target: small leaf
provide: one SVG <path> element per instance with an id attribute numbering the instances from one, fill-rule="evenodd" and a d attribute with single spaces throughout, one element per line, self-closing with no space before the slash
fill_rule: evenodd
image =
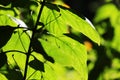
<path id="1" fill-rule="evenodd" d="M 13 32 L 16 28 L 15 27 L 7 26 L 0 26 L 0 48 L 2 48 L 9 40 L 10 39 Z"/>
<path id="2" fill-rule="evenodd" d="M 97 32 L 90 23 L 89 21 L 88 23 L 88 19 L 86 18 L 84 19 L 87 19 L 87 21 L 83 19 L 74 13 L 71 12 L 71 9 L 66 9 L 60 6 L 59 5 L 61 13 L 62 17 L 61 15 L 62 20 L 64 20 L 65 24 L 67 24 L 71 26 L 72 28 L 78 32 L 82 33 L 83 34 L 89 38 L 93 41 L 97 43 L 99 46 L 100 42 L 100 37 L 98 33 Z"/>
<path id="3" fill-rule="evenodd" d="M 43 72 L 46 72 L 44 70 L 44 66 L 43 62 L 40 61 L 36 59 L 33 60 L 29 62 L 29 66 L 35 69 L 35 70 L 39 70 Z"/>
<path id="4" fill-rule="evenodd" d="M 94 20 L 96 23 L 100 21 L 104 20 L 108 18 L 113 19 L 115 19 L 116 15 L 118 15 L 119 10 L 117 8 L 114 4 L 110 3 L 108 4 L 106 4 L 100 7 L 97 11 L 97 13 Z M 112 20 L 115 21 L 117 20 Z M 111 13 L 112 13 L 112 14 L 111 15 Z"/>

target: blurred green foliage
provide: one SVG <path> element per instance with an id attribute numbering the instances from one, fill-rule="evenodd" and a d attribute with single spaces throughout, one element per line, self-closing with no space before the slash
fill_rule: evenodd
<path id="1" fill-rule="evenodd" d="M 93 21 L 95 26 L 101 37 L 101 46 L 97 47 L 99 46 L 93 45 L 93 49 L 92 50 L 88 52 L 88 60 L 89 76 L 89 80 L 119 80 L 120 78 L 120 5 L 119 7 L 120 3 L 119 0 L 112 0 L 114 1 L 110 0 L 106 0 L 106 2 L 100 6 L 99 7 L 96 11 L 95 16 Z"/>

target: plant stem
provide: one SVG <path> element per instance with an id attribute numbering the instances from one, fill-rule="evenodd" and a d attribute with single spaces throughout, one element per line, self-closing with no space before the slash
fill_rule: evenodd
<path id="1" fill-rule="evenodd" d="M 24 75 L 22 80 L 26 80 L 28 67 L 29 59 L 29 58 L 31 54 L 31 49 L 33 41 L 37 27 L 42 13 L 43 8 L 45 4 L 45 0 L 43 0 L 43 3 L 42 1 L 41 6 L 37 19 L 35 26 L 33 30 L 32 36 L 30 42 L 30 43 L 27 54 L 25 66 Z"/>

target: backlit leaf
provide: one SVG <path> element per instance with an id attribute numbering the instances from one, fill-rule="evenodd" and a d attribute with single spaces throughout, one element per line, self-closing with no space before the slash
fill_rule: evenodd
<path id="1" fill-rule="evenodd" d="M 7 15 L 10 15 L 12 11 L 10 13 L 9 11 L 7 12 L 6 13 L 6 14 L 1 14 L 6 12 L 4 12 L 5 11 L 0 10 L 1 11 L 0 18 L 0 25 L 5 25 L 3 26 L 8 25 L 13 26 L 17 26 L 17 24 L 11 20 L 9 16 Z M 8 12 L 10 14 L 7 14 Z"/>
<path id="2" fill-rule="evenodd" d="M 86 54 L 86 50 L 84 46 L 78 42 L 70 38 L 65 36 L 61 36 L 57 37 L 53 35 L 46 35 L 41 38 L 43 39 L 39 39 L 44 48 L 48 55 L 49 55 L 54 58 L 55 62 L 60 64 L 64 66 L 70 66 L 74 68 L 74 69 L 78 71 L 81 78 L 80 80 L 87 80 L 87 72 L 86 61 L 87 59 Z"/>
<path id="3" fill-rule="evenodd" d="M 69 33 L 68 28 L 68 26 L 70 26 L 75 30 L 78 32 L 80 32 L 85 35 L 92 40 L 97 43 L 100 44 L 100 39 L 98 34 L 96 30 L 86 21 L 75 14 L 71 12 L 71 9 L 68 9 L 64 7 L 60 6 L 54 6 L 56 9 L 56 7 L 60 9 L 60 12 L 54 9 L 52 9 L 52 10 L 46 7 L 45 6 L 42 14 L 41 20 L 45 25 L 46 29 L 51 33 L 58 35 L 65 33 Z"/>

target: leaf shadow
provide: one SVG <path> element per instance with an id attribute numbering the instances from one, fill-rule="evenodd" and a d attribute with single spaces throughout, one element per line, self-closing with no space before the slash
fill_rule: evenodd
<path id="1" fill-rule="evenodd" d="M 7 62 L 7 57 L 5 53 L 1 51 L 0 52 L 0 68 L 4 66 Z"/>
<path id="2" fill-rule="evenodd" d="M 0 26 L 0 48 L 2 48 L 5 44 L 6 46 L 6 44 L 10 39 L 12 35 L 12 34 L 16 28 L 15 27 L 7 26 L 9 25 L 5 26 Z"/>
<path id="3" fill-rule="evenodd" d="M 40 71 L 45 72 L 44 67 L 44 63 L 35 58 L 35 59 L 29 62 L 29 66 L 35 69 L 35 70 L 39 70 Z"/>
<path id="4" fill-rule="evenodd" d="M 11 69 L 9 64 L 8 66 L 8 63 L 7 63 L 2 67 L 4 68 L 0 68 L 0 73 L 4 75 L 8 80 L 14 80 L 12 79 L 17 80 L 22 80 L 23 76 L 19 67 L 20 66 L 15 65 L 13 68 L 13 65 Z"/>
<path id="5" fill-rule="evenodd" d="M 53 63 L 55 62 L 53 58 L 46 53 L 42 45 L 38 39 L 36 38 L 35 37 L 32 41 L 32 45 L 33 51 L 34 51 L 40 54 L 47 60 Z"/>

